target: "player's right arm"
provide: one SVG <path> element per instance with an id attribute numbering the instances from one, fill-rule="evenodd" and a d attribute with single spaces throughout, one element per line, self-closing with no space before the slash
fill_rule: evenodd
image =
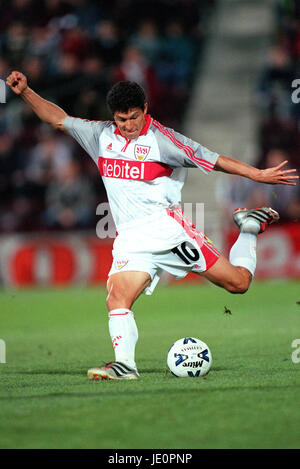
<path id="1" fill-rule="evenodd" d="M 21 73 L 17 71 L 13 71 L 7 78 L 6 83 L 12 90 L 16 94 L 20 96 L 32 109 L 37 116 L 43 121 L 51 125 L 54 129 L 65 130 L 64 126 L 64 122 L 67 115 L 61 108 L 53 103 L 44 99 L 32 90 L 28 85 L 26 76 Z"/>

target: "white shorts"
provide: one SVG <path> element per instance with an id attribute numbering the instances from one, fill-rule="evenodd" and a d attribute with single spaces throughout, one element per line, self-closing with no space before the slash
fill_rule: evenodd
<path id="1" fill-rule="evenodd" d="M 149 273 L 152 281 L 144 291 L 144 293 L 149 295 L 153 292 L 163 272 L 166 271 L 178 279 L 184 278 L 190 272 L 198 273 L 206 271 L 218 260 L 220 253 L 213 245 L 211 241 L 202 233 L 195 229 L 191 222 L 186 219 L 180 209 L 171 211 L 167 210 L 167 217 L 162 219 L 156 223 L 152 222 L 147 226 L 137 227 L 133 230 L 127 230 L 119 234 L 114 243 L 112 266 L 108 275 L 126 271 L 140 271 Z"/>

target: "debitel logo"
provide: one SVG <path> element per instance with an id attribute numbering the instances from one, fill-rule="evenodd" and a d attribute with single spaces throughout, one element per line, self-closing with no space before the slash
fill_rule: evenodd
<path id="1" fill-rule="evenodd" d="M 173 170 L 168 166 L 164 164 L 156 162 L 145 162 L 110 158 L 98 157 L 98 166 L 101 176 L 109 178 L 113 178 L 148 181 L 153 180 L 159 177 L 168 177 L 171 175 Z"/>

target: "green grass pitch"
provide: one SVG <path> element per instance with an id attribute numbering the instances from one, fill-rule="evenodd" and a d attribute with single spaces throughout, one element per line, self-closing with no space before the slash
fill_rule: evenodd
<path id="1" fill-rule="evenodd" d="M 114 358 L 108 332 L 104 289 L 96 288 L 49 289 L 16 291 L 4 290 L 0 293 L 0 338 L 6 342 L 6 364 L 0 362 L 0 448 L 112 448 L 116 449 L 151 448 L 157 449 L 178 448 L 300 448 L 300 364 L 292 362 L 292 341 L 300 337 L 300 297 L 299 282 L 275 281 L 254 284 L 246 295 L 232 295 L 216 287 L 206 284 L 196 285 L 176 284 L 172 286 L 159 286 L 151 297 L 142 296 L 137 302 L 134 309 L 140 335 L 136 356 L 141 380 L 128 382 L 90 382 L 86 375 L 87 369 Z M 213 366 L 206 378 L 175 378 L 166 372 L 166 356 L 169 348 L 175 340 L 186 336 L 194 336 L 203 340 L 210 346 L 213 357 Z M 224 314 L 224 306 L 231 310 L 232 314 Z"/>

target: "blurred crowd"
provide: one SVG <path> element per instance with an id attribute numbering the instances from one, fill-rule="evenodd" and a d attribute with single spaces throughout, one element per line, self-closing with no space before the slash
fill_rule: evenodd
<path id="1" fill-rule="evenodd" d="M 295 168 L 300 170 L 300 4 L 299 0 L 274 0 L 274 11 L 275 29 L 265 66 L 258 81 L 257 94 L 258 114 L 259 118 L 258 129 L 258 141 L 259 155 L 254 165 L 262 169 L 278 165 L 286 160 L 289 162 L 285 169 Z M 218 189 L 218 199 L 223 202 L 226 207 L 225 219 L 231 219 L 232 210 L 239 206 L 254 207 L 267 205 L 272 207 L 280 213 L 280 219 L 282 223 L 300 221 L 300 186 L 299 181 L 296 187 L 279 185 L 264 185 L 236 177 L 231 176 L 231 184 L 221 185 Z"/>
<path id="2" fill-rule="evenodd" d="M 106 1 L 94 0 L 13 0 L 9 2 L 0 0 L 0 77 L 3 81 L 12 70 L 19 70 L 27 76 L 30 87 L 47 99 L 61 106 L 69 115 L 94 120 L 110 119 L 105 103 L 106 93 L 114 82 L 121 80 L 135 80 L 145 88 L 150 102 L 150 113 L 166 125 L 180 130 L 189 96 L 197 63 L 201 56 L 202 47 L 207 34 L 207 22 L 214 5 L 214 0 L 115 0 Z M 83 229 L 95 226 L 97 204 L 106 200 L 104 188 L 95 166 L 71 137 L 54 131 L 38 119 L 21 99 L 7 89 L 6 104 L 0 104 L 0 232 L 9 232 L 57 229 Z"/>

